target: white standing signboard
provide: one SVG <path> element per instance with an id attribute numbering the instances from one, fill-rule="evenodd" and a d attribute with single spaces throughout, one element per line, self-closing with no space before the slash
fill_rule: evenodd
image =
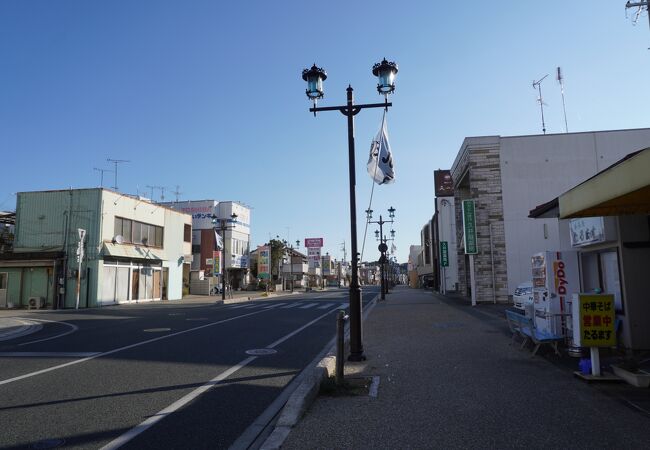
<path id="1" fill-rule="evenodd" d="M 82 229 L 78 229 L 78 235 L 79 239 L 76 253 L 78 265 L 77 275 L 76 296 L 76 305 L 75 309 L 79 309 L 80 291 L 80 285 L 82 264 L 84 256 L 84 245 L 86 233 L 86 230 Z"/>

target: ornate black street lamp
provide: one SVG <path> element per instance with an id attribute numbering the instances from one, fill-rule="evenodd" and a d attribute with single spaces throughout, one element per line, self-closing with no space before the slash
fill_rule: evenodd
<path id="1" fill-rule="evenodd" d="M 226 300 L 226 285 L 225 281 L 226 275 L 226 262 L 225 258 L 226 252 L 226 242 L 225 231 L 234 229 L 234 224 L 238 216 L 234 213 L 232 213 L 229 219 L 218 219 L 216 215 L 212 214 L 212 223 L 215 231 L 217 230 L 221 231 L 222 244 L 223 246 L 221 259 L 223 260 L 223 273 L 221 274 L 222 288 L 222 300 Z M 217 228 L 217 223 L 219 225 Z"/>
<path id="2" fill-rule="evenodd" d="M 373 74 L 378 77 L 377 91 L 385 97 L 384 103 L 354 105 L 353 90 L 350 84 L 347 89 L 347 105 L 328 107 L 316 107 L 317 100 L 324 97 L 323 82 L 327 77 L 326 72 L 314 64 L 310 69 L 303 70 L 302 77 L 307 83 L 306 93 L 308 98 L 313 101 L 314 105 L 309 111 L 315 113 L 325 111 L 338 111 L 347 117 L 348 133 L 350 206 L 351 244 L 352 250 L 350 294 L 350 354 L 348 358 L 351 362 L 365 360 L 362 341 L 362 306 L 358 275 L 358 258 L 356 229 L 355 164 L 354 117 L 361 109 L 372 108 L 387 108 L 393 105 L 387 99 L 387 95 L 393 93 L 395 88 L 394 80 L 398 70 L 397 65 L 384 59 L 379 63 L 374 65 L 372 69 Z"/>
<path id="3" fill-rule="evenodd" d="M 390 220 L 383 220 L 383 216 L 381 214 L 379 221 L 371 221 L 373 210 L 369 209 L 365 211 L 367 216 L 367 223 L 374 223 L 379 225 L 380 229 L 375 231 L 375 236 L 380 243 L 378 249 L 380 252 L 380 257 L 379 261 L 380 265 L 381 293 L 380 299 L 385 301 L 385 296 L 388 291 L 388 284 L 386 281 L 386 261 L 387 263 L 386 253 L 388 249 L 387 242 L 388 239 L 383 235 L 383 225 L 387 223 L 393 224 L 396 210 L 392 206 L 388 209 Z M 390 234 L 392 235 L 390 240 L 394 240 L 395 231 L 391 229 Z"/>

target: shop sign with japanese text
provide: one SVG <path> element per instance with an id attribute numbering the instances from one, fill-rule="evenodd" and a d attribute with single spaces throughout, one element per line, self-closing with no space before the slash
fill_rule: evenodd
<path id="1" fill-rule="evenodd" d="M 259 246 L 258 249 L 258 277 L 262 279 L 270 278 L 270 270 L 271 250 L 269 246 Z"/>
<path id="2" fill-rule="evenodd" d="M 448 246 L 448 242 L 446 241 L 440 241 L 440 255 L 441 267 L 448 267 L 449 265 Z"/>
<path id="3" fill-rule="evenodd" d="M 475 200 L 463 200 L 462 205 L 462 213 L 464 233 L 464 254 L 478 254 L 475 209 Z"/>
<path id="4" fill-rule="evenodd" d="M 616 345 L 614 295 L 608 294 L 580 294 L 574 297 L 574 300 L 577 296 L 579 312 L 579 320 L 577 324 L 579 327 L 579 345 L 583 347 L 612 347 Z"/>

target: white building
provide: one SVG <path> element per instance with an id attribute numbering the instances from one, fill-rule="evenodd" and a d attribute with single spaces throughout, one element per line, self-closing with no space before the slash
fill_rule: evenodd
<path id="1" fill-rule="evenodd" d="M 624 130 L 507 137 L 495 136 L 469 137 L 464 140 L 451 169 L 454 190 L 457 230 L 456 241 L 458 248 L 459 287 L 462 294 L 470 296 L 472 283 L 476 286 L 475 298 L 477 302 L 506 302 L 518 284 L 531 278 L 531 255 L 541 251 L 569 250 L 568 245 L 559 238 L 559 222 L 554 219 L 529 219 L 528 214 L 532 205 L 540 205 L 579 184 L 628 154 L 648 146 L 650 142 L 650 128 Z M 473 257 L 474 271 L 470 270 L 470 256 L 464 254 L 463 243 L 462 200 L 475 200 L 478 253 Z"/>
<path id="2" fill-rule="evenodd" d="M 192 252 L 193 258 L 192 271 L 203 271 L 206 276 L 212 276 L 215 269 L 215 251 L 218 258 L 225 255 L 216 273 L 220 274 L 224 267 L 227 275 L 226 281 L 235 289 L 244 288 L 249 282 L 250 225 L 251 213 L 250 208 L 233 201 L 199 200 L 164 203 L 173 209 L 192 215 Z M 223 251 L 218 251 L 215 232 L 222 238 L 224 247 Z M 220 229 L 222 224 L 226 225 L 225 232 Z M 233 213 L 237 216 L 235 220 L 231 220 Z M 220 285 L 220 275 L 217 281 Z"/>
<path id="3" fill-rule="evenodd" d="M 0 272 L 7 274 L 8 282 L 5 298 L 7 306 L 26 306 L 32 302 L 55 308 L 68 308 L 77 306 L 88 307 L 109 304 L 183 298 L 183 276 L 189 277 L 189 261 L 191 257 L 191 217 L 145 199 L 100 188 L 17 193 L 16 230 L 13 252 L 0 255 Z M 79 263 L 79 247 L 83 254 Z"/>

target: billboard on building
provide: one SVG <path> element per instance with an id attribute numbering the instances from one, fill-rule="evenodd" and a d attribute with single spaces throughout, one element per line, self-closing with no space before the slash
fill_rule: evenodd
<path id="1" fill-rule="evenodd" d="M 436 197 L 445 197 L 454 195 L 453 181 L 451 175 L 450 170 L 434 170 L 434 188 Z"/>
<path id="2" fill-rule="evenodd" d="M 323 247 L 323 238 L 305 238 L 305 247 L 308 248 L 319 248 Z"/>

